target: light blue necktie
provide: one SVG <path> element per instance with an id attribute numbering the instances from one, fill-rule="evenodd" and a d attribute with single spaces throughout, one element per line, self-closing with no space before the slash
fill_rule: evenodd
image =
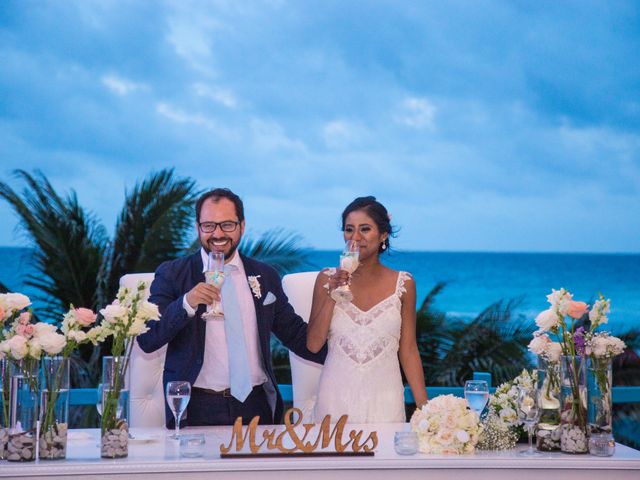
<path id="1" fill-rule="evenodd" d="M 252 390 L 251 378 L 244 335 L 242 317 L 236 293 L 233 276 L 233 272 L 237 267 L 225 265 L 224 269 L 225 273 L 225 279 L 221 290 L 224 315 L 224 322 L 228 353 L 230 386 L 231 395 L 241 402 L 244 402 Z"/>

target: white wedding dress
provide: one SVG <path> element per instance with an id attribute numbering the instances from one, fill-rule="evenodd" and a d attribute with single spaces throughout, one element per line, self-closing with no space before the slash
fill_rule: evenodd
<path id="1" fill-rule="evenodd" d="M 349 423 L 405 422 L 404 390 L 398 356 L 401 327 L 401 296 L 405 292 L 404 283 L 409 276 L 408 272 L 399 272 L 394 293 L 366 311 L 362 311 L 351 302 L 335 305 L 328 336 L 328 354 L 322 370 L 314 415 L 316 422 L 330 414 L 334 423 L 342 415 L 347 414 Z"/>

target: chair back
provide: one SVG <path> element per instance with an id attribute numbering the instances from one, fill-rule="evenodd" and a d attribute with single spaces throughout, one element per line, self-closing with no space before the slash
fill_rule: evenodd
<path id="1" fill-rule="evenodd" d="M 318 364 L 304 359 L 289 350 L 289 355 L 291 367 L 293 399 L 294 406 L 302 410 L 305 418 L 311 421 L 317 393 L 322 366 Z M 283 288 L 297 314 L 301 316 L 304 321 L 308 323 L 310 314 L 315 281 L 319 272 L 313 271 L 285 275 L 283 279 Z"/>
<path id="2" fill-rule="evenodd" d="M 130 427 L 161 427 L 165 425 L 165 402 L 162 378 L 167 347 L 165 346 L 152 353 L 146 353 L 141 350 L 136 340 L 133 346 L 130 361 Z M 148 298 L 149 292 L 148 288 L 155 277 L 153 273 L 137 273 L 124 275 L 120 280 L 120 286 L 136 289 L 140 281 L 147 282 L 147 289 L 144 299 Z"/>

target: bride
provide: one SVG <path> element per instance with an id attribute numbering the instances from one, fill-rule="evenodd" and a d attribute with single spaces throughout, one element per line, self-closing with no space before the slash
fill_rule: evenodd
<path id="1" fill-rule="evenodd" d="M 313 352 L 319 351 L 328 339 L 328 355 L 322 371 L 314 417 L 320 419 L 329 414 L 334 418 L 347 414 L 350 423 L 405 422 L 404 389 L 400 368 L 401 364 L 418 407 L 427 402 L 423 370 L 416 342 L 416 286 L 410 274 L 393 270 L 380 263 L 379 255 L 388 249 L 392 229 L 387 209 L 373 197 L 358 197 L 342 212 L 342 227 L 345 241 L 352 240 L 359 244 L 360 254 L 358 267 L 350 277 L 344 270 L 324 269 L 316 279 L 307 337 L 307 348 Z M 331 296 L 331 291 L 348 282 L 354 299 L 346 303 L 336 303 Z"/>

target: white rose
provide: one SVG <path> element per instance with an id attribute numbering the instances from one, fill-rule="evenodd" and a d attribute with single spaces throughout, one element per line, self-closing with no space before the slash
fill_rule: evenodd
<path id="1" fill-rule="evenodd" d="M 470 437 L 468 433 L 466 431 L 462 430 L 457 430 L 455 434 L 456 438 L 463 444 L 469 441 Z"/>
<path id="2" fill-rule="evenodd" d="M 28 351 L 28 344 L 26 338 L 19 335 L 15 335 L 7 341 L 7 345 L 9 349 L 9 352 L 12 358 L 16 360 L 21 360 L 27 355 Z"/>
<path id="3" fill-rule="evenodd" d="M 556 312 L 552 307 L 538 314 L 535 320 L 536 325 L 539 327 L 539 332 L 545 332 L 553 328 L 558 326 L 560 319 Z"/>
<path id="4" fill-rule="evenodd" d="M 100 310 L 100 312 L 103 316 L 106 322 L 111 323 L 118 323 L 127 319 L 128 311 L 125 307 L 114 303 Z"/>
<path id="5" fill-rule="evenodd" d="M 34 337 L 38 338 L 46 335 L 55 334 L 57 330 L 55 325 L 43 322 L 39 322 L 34 325 Z"/>
<path id="6" fill-rule="evenodd" d="M 56 333 L 49 333 L 37 337 L 37 339 L 41 345 L 43 350 L 49 355 L 56 355 L 60 353 L 64 348 L 66 344 L 66 340 L 64 335 Z"/>
<path id="7" fill-rule="evenodd" d="M 545 334 L 541 334 L 543 335 L 536 336 L 531 340 L 528 346 L 529 351 L 537 355 L 542 355 L 545 351 L 547 345 L 550 341 L 549 337 Z"/>
<path id="8" fill-rule="evenodd" d="M 159 320 L 160 314 L 157 305 L 147 301 L 145 301 L 140 303 L 137 313 L 137 318 L 145 320 Z"/>
<path id="9" fill-rule="evenodd" d="M 8 293 L 4 295 L 4 302 L 7 308 L 5 309 L 11 312 L 21 310 L 32 304 L 30 300 L 27 296 L 19 293 Z"/>

